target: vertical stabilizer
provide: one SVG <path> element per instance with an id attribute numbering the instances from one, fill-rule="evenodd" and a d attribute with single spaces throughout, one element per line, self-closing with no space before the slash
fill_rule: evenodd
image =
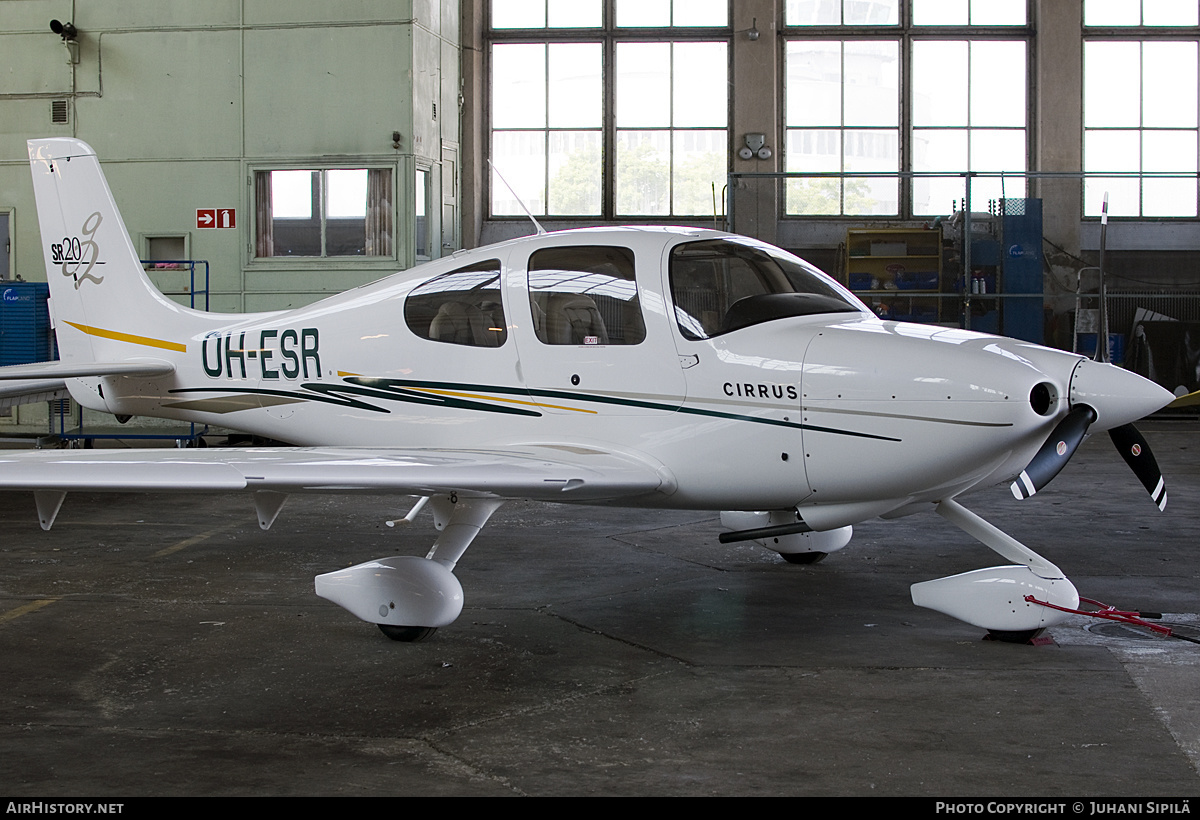
<path id="1" fill-rule="evenodd" d="M 28 147 L 56 335 L 62 360 L 70 362 L 113 361 L 141 358 L 166 358 L 185 349 L 187 336 L 201 316 L 165 298 L 146 277 L 93 149 L 82 141 L 66 138 L 29 140 Z"/>

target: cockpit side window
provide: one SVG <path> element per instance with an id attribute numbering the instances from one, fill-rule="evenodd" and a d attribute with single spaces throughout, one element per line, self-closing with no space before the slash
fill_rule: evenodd
<path id="1" fill-rule="evenodd" d="M 635 278 L 634 253 L 627 248 L 612 246 L 575 246 L 540 250 L 531 255 L 528 267 L 529 298 L 535 332 L 540 342 L 553 345 L 632 345 L 641 343 L 645 337 L 645 327 L 641 312 Z"/>
<path id="2" fill-rule="evenodd" d="M 476 347 L 499 347 L 505 343 L 507 334 L 500 289 L 500 261 L 490 260 L 435 277 L 415 288 L 406 299 L 404 311 L 406 323 L 415 334 L 429 340 Z"/>
<path id="3" fill-rule="evenodd" d="M 778 318 L 829 313 L 859 312 L 863 309 L 821 272 L 798 258 L 769 246 L 726 239 L 682 243 L 672 250 L 669 266 L 670 285 L 679 330 L 686 339 L 705 339 Z"/>

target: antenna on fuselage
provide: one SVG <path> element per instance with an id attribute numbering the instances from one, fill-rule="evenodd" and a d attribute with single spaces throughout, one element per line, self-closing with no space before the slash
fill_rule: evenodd
<path id="1" fill-rule="evenodd" d="M 1106 233 L 1108 218 L 1108 201 L 1109 195 L 1106 190 L 1103 197 L 1100 230 L 1099 269 L 1099 304 L 1096 348 L 1094 361 L 1104 363 L 1110 363 L 1108 332 L 1109 334 L 1105 274 Z"/>
<path id="2" fill-rule="evenodd" d="M 541 225 L 526 206 L 520 197 L 499 171 L 489 158 L 488 163 L 492 170 L 500 180 L 504 184 L 533 223 L 539 236 L 548 232 Z"/>

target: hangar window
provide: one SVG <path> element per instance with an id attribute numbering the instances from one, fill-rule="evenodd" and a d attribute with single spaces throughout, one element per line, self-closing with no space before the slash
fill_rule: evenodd
<path id="1" fill-rule="evenodd" d="M 803 2 L 796 0 L 785 5 L 785 24 L 784 167 L 787 172 L 813 174 L 807 178 L 787 180 L 784 211 L 789 215 L 914 216 L 948 213 L 964 199 L 964 172 L 1012 172 L 1014 178 L 979 178 L 972 183 L 974 209 L 985 210 L 989 198 L 1024 196 L 1028 138 L 1027 123 L 1028 31 L 1025 0 L 900 0 Z"/>
<path id="2" fill-rule="evenodd" d="M 496 216 L 523 215 L 522 202 L 536 215 L 616 217 L 631 216 L 712 215 L 715 197 L 725 184 L 728 162 L 728 4 L 722 0 L 609 0 L 578 4 L 545 0 L 492 0 L 490 5 L 491 155 L 494 169 L 490 184 L 491 213 Z"/>
<path id="3" fill-rule="evenodd" d="M 421 338 L 454 344 L 479 347 L 500 347 L 506 340 L 507 332 L 500 290 L 500 263 L 496 260 L 489 260 L 436 277 L 415 288 L 405 300 L 405 320 L 411 330 Z"/>
<path id="4" fill-rule="evenodd" d="M 635 278 L 634 255 L 630 249 L 610 246 L 575 246 L 537 251 L 529 258 L 528 281 L 533 325 L 539 341 L 554 345 L 633 345 L 643 342 L 645 333 Z"/>
<path id="5" fill-rule="evenodd" d="M 254 175 L 256 231 L 255 257 L 337 257 L 354 256 L 393 257 L 393 190 L 392 169 L 353 169 L 296 169 L 256 171 Z"/>
<path id="6" fill-rule="evenodd" d="M 1194 38 L 1200 15 L 1196 2 L 1100 2 L 1085 0 L 1084 11 L 1085 36 L 1084 45 L 1083 138 L 1084 169 L 1089 175 L 1084 184 L 1084 211 L 1087 216 L 1100 216 L 1105 191 L 1109 194 L 1109 215 L 1132 217 L 1194 217 L 1198 216 L 1196 174 L 1200 167 L 1200 118 L 1197 103 L 1200 41 Z"/>

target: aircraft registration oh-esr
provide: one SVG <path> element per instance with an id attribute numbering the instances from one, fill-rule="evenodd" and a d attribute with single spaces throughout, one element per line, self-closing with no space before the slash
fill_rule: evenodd
<path id="1" fill-rule="evenodd" d="M 838 282 L 789 253 L 750 238 L 691 228 L 626 227 L 543 233 L 449 256 L 299 309 L 255 314 L 213 314 L 184 308 L 160 294 L 146 278 L 92 148 L 74 139 L 30 140 L 29 153 L 61 361 L 4 369 L 5 380 L 63 380 L 79 404 L 119 416 L 144 415 L 219 425 L 291 443 L 283 448 L 34 452 L 0 457 L 0 487 L 33 489 L 42 526 L 49 529 L 68 490 L 239 491 L 251 492 L 262 528 L 269 528 L 290 493 L 363 492 L 420 496 L 440 532 L 427 556 L 390 556 L 316 577 L 316 591 L 399 640 L 417 640 L 454 621 L 463 607 L 463 590 L 452 571 L 475 536 L 506 499 L 722 511 L 723 540 L 755 540 L 792 562 L 808 563 L 846 545 L 857 521 L 935 510 L 1008 560 L 1009 564 L 913 585 L 913 600 L 999 634 L 1023 634 L 1057 622 L 1080 601 L 1059 568 L 961 506 L 963 494 L 1013 479 L 1017 495 L 1031 495 L 1052 479 L 1087 433 L 1108 429 L 1159 506 L 1166 504 L 1159 470 L 1132 422 L 1170 403 L 1172 394 L 1135 374 L 1067 352 L 968 331 L 881 320 Z"/>

